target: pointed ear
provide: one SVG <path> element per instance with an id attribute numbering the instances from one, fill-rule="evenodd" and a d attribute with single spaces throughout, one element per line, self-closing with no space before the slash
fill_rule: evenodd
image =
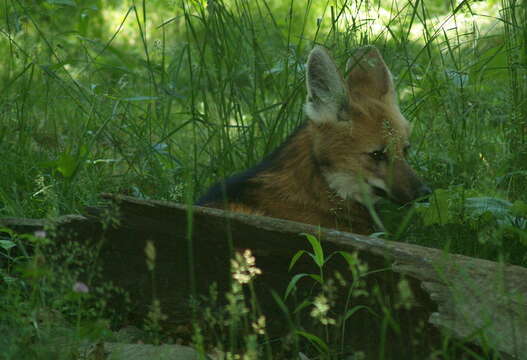
<path id="1" fill-rule="evenodd" d="M 311 52 L 308 59 L 306 74 L 307 90 L 308 94 L 305 109 L 306 115 L 312 120 L 316 122 L 337 121 L 339 117 L 339 113 L 345 108 L 348 102 L 348 94 L 345 83 L 338 70 L 336 65 L 324 48 L 320 46 L 316 46 Z"/>
<path id="2" fill-rule="evenodd" d="M 387 97 L 385 95 L 395 96 L 395 91 L 392 76 L 379 51 L 373 46 L 368 46 L 357 49 L 347 62 L 347 70 L 349 73 L 347 80 L 348 90 L 353 94 L 361 95 L 375 98 L 381 100 Z"/>

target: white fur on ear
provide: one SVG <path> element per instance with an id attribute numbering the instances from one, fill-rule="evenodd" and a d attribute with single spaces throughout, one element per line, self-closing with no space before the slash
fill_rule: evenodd
<path id="1" fill-rule="evenodd" d="M 306 79 L 308 96 L 307 101 L 304 107 L 306 115 L 313 121 L 320 123 L 330 121 L 337 121 L 339 112 L 348 99 L 347 89 L 345 83 L 338 70 L 336 65 L 324 48 L 320 46 L 315 46 L 309 56 L 307 64 Z"/>

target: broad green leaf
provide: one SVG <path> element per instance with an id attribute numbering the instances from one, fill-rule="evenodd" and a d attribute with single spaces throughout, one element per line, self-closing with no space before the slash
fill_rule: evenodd
<path id="1" fill-rule="evenodd" d="M 0 240 L 0 248 L 3 248 L 4 250 L 8 250 L 16 246 L 16 245 L 13 241 L 7 240 Z"/>
<path id="2" fill-rule="evenodd" d="M 496 219 L 498 223 L 502 224 L 506 224 L 510 223 L 512 213 L 511 211 L 513 204 L 506 200 L 497 198 L 489 197 L 473 197 L 471 198 L 467 198 L 465 202 L 465 207 L 468 213 L 473 217 L 477 218 L 485 215 L 486 214 L 491 214 Z"/>
<path id="3" fill-rule="evenodd" d="M 69 178 L 74 174 L 77 167 L 78 162 L 76 158 L 71 155 L 67 153 L 63 153 L 57 162 L 56 167 L 56 168 L 65 178 Z"/>
<path id="4" fill-rule="evenodd" d="M 509 201 L 497 198 L 489 197 L 474 197 L 470 198 L 467 198 L 465 204 L 466 208 L 470 211 L 472 215 L 476 215 L 477 216 L 486 212 L 490 212 L 498 217 L 509 214 L 512 205 Z"/>
<path id="5" fill-rule="evenodd" d="M 357 256 L 348 252 L 342 251 L 338 251 L 338 255 L 339 253 L 344 259 L 347 263 L 350 268 L 351 268 L 357 265 L 358 262 L 357 257 Z"/>
<path id="6" fill-rule="evenodd" d="M 301 250 L 296 253 L 295 254 L 292 258 L 290 263 L 288 271 L 289 269 L 289 272 L 292 268 L 303 254 L 306 253 L 304 250 Z"/>
<path id="7" fill-rule="evenodd" d="M 319 268 L 322 268 L 324 264 L 324 255 L 322 247 L 320 241 L 314 236 L 310 234 L 304 233 L 302 234 L 306 236 L 306 237 L 310 243 L 313 249 L 314 253 L 313 260 L 314 258 L 315 262 Z"/>
<path id="8" fill-rule="evenodd" d="M 0 227 L 0 233 L 8 234 L 7 235 L 12 238 L 15 236 L 15 232 L 12 230 L 8 228 L 4 227 Z"/>

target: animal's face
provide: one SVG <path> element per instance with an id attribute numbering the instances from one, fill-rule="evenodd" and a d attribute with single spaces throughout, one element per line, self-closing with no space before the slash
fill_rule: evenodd
<path id="1" fill-rule="evenodd" d="M 406 158 L 410 145 L 409 141 L 410 127 L 397 106 L 392 78 L 389 71 L 377 50 L 371 47 L 360 49 L 348 63 L 349 76 L 344 80 L 340 75 L 334 63 L 324 49 L 317 46 L 310 55 L 307 71 L 308 99 L 305 108 L 307 115 L 312 120 L 311 129 L 314 140 L 313 153 L 330 188 L 334 190 L 341 198 L 354 200 L 366 204 L 372 204 L 381 197 L 387 197 L 399 203 L 406 203 L 429 193 L 429 189 L 419 180 L 407 162 Z"/>

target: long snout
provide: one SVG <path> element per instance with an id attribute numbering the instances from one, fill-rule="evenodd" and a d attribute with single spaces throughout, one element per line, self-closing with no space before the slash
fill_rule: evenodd
<path id="1" fill-rule="evenodd" d="M 392 175 L 390 178 L 390 198 L 397 203 L 404 204 L 417 200 L 425 198 L 432 193 L 431 189 L 417 176 L 415 172 L 405 160 L 400 160 L 395 162 L 392 171 Z"/>

